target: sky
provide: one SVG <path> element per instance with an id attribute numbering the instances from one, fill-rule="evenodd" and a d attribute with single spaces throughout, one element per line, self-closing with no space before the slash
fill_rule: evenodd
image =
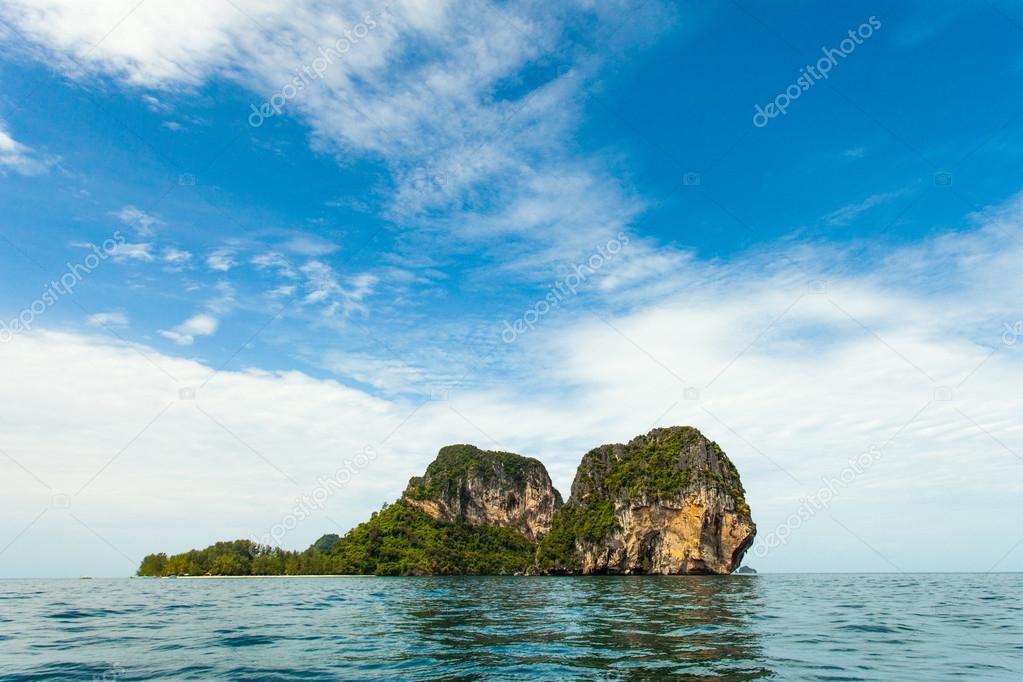
<path id="1" fill-rule="evenodd" d="M 0 5 L 0 389 L 0 577 L 125 576 L 151 551 L 178 552 L 224 539 L 251 538 L 301 550 L 325 532 L 344 532 L 400 493 L 445 444 L 466 442 L 541 458 L 566 499 L 578 460 L 589 449 L 672 425 L 694 425 L 726 451 L 740 471 L 759 535 L 745 562 L 762 571 L 1023 571 L 1023 354 L 1023 285 L 1023 7 L 1010 2 L 690 3 L 395 0 L 381 3 L 218 0 L 184 4 L 167 0 L 10 0 Z"/>

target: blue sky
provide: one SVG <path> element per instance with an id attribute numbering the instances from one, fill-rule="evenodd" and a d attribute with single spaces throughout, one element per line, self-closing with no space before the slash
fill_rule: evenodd
<path id="1" fill-rule="evenodd" d="M 275 523 L 348 453 L 370 447 L 381 456 L 283 543 L 300 548 L 323 532 L 345 529 L 390 498 L 447 442 L 468 441 L 541 457 L 565 494 L 584 450 L 668 424 L 692 423 L 723 445 L 740 467 L 763 538 L 775 531 L 851 459 L 879 445 L 885 454 L 780 546 L 750 560 L 768 570 L 1020 570 L 1023 558 L 1008 521 L 972 532 L 995 515 L 1018 518 L 1023 436 L 1018 426 L 1016 330 L 1023 111 L 1023 10 L 1011 3 L 726 4 L 710 7 L 665 3 L 341 3 L 213 2 L 187 10 L 159 0 L 97 2 L 93 12 L 66 0 L 17 0 L 0 9 L 0 203 L 0 303 L 9 404 L 0 464 L 15 504 L 0 541 L 0 575 L 38 575 L 32 556 L 50 556 L 57 541 L 81 547 L 72 573 L 125 574 L 140 554 L 253 535 Z M 778 114 L 759 127 L 753 117 L 857 29 L 861 38 Z M 43 294 L 105 240 L 118 243 L 65 294 Z M 953 561 L 937 548 L 947 533 L 959 533 Z M 252 115 L 275 97 L 287 104 L 267 117 Z M 595 263 L 565 294 L 566 279 Z"/>

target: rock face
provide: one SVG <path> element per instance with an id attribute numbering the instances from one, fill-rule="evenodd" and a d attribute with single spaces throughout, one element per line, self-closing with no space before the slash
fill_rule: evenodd
<path id="1" fill-rule="evenodd" d="M 656 429 L 625 444 L 604 445 L 584 455 L 572 486 L 571 496 L 538 553 L 538 565 L 541 572 L 637 574 L 732 573 L 752 543 L 756 532 L 736 468 L 719 447 L 691 426 Z"/>
<path id="2" fill-rule="evenodd" d="M 548 471 L 539 460 L 510 453 L 483 450 L 471 445 L 452 445 L 442 448 L 423 476 L 411 478 L 402 499 L 443 523 L 463 523 L 504 527 L 517 530 L 532 542 L 537 542 L 549 532 L 553 517 L 563 505 L 561 494 L 553 487 Z"/>

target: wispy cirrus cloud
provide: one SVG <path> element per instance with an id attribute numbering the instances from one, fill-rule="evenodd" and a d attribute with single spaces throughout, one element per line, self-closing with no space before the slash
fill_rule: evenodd
<path id="1" fill-rule="evenodd" d="M 215 295 L 206 304 L 206 308 L 211 312 L 220 315 L 229 312 L 235 308 L 237 304 L 236 296 L 237 292 L 236 287 L 229 282 L 224 280 L 220 280 L 214 286 Z"/>
<path id="2" fill-rule="evenodd" d="M 274 251 L 269 251 L 252 257 L 250 261 L 257 269 L 274 271 L 279 275 L 291 279 L 298 277 L 298 273 L 289 260 L 281 253 Z"/>
<path id="3" fill-rule="evenodd" d="M 301 235 L 289 239 L 282 244 L 282 247 L 287 250 L 301 255 L 314 257 L 321 256 L 336 252 L 340 247 L 336 244 L 325 239 L 312 235 Z"/>
<path id="4" fill-rule="evenodd" d="M 207 266 L 212 270 L 220 272 L 227 272 L 236 266 L 238 263 L 236 259 L 236 249 L 229 247 L 222 247 L 214 250 L 207 256 L 206 261 Z"/>
<path id="5" fill-rule="evenodd" d="M 859 202 L 846 205 L 824 216 L 823 220 L 826 224 L 834 226 L 842 226 L 850 223 L 863 213 L 877 206 L 889 203 L 907 194 L 910 189 L 903 189 L 895 191 L 878 193 L 869 196 Z"/>
<path id="6" fill-rule="evenodd" d="M 136 260 L 146 262 L 152 262 L 156 259 L 152 253 L 153 246 L 151 243 L 141 242 L 132 243 L 130 242 L 123 242 L 116 245 L 108 251 L 115 262 L 122 262 Z"/>
<path id="7" fill-rule="evenodd" d="M 132 205 L 126 205 L 114 214 L 123 223 L 131 227 L 136 231 L 140 238 L 148 238 L 153 236 L 155 232 L 155 227 L 161 222 L 157 217 L 146 212 Z"/>
<path id="8" fill-rule="evenodd" d="M 149 0 L 127 14 L 116 0 L 102 0 L 85 9 L 71 0 L 13 0 L 0 13 L 34 41 L 32 49 L 45 54 L 48 62 L 72 77 L 112 76 L 131 87 L 171 91 L 191 88 L 214 78 L 228 78 L 251 90 L 256 102 L 295 79 L 294 65 L 310 63 L 354 26 L 366 27 L 301 96 L 290 99 L 284 113 L 310 126 L 313 148 L 347 158 L 357 156 L 382 161 L 391 173 L 390 216 L 407 226 L 408 250 L 421 250 L 430 240 L 419 241 L 414 233 L 447 232 L 468 243 L 495 242 L 514 230 L 525 242 L 562 243 L 560 253 L 549 247 L 534 251 L 531 263 L 564 259 L 570 249 L 584 250 L 608 229 L 607 220 L 571 219 L 564 207 L 601 204 L 604 215 L 630 216 L 640 204 L 594 164 L 577 162 L 564 144 L 590 79 L 598 75 L 600 58 L 580 45 L 563 40 L 565 31 L 577 21 L 609 36 L 603 47 L 611 49 L 626 35 L 657 30 L 674 19 L 660 2 L 645 3 L 643 13 L 629 12 L 624 4 L 569 3 L 558 7 L 515 2 L 506 4 L 397 1 L 390 3 L 289 3 L 265 0 L 238 8 L 227 2 L 183 8 L 167 0 Z M 298 237 L 283 245 L 293 253 L 320 259 L 338 247 L 320 238 Z M 228 271 L 233 261 L 215 257 L 207 263 L 215 270 Z M 154 107 L 162 104 L 149 92 L 142 93 Z M 108 27 L 122 20 L 118 30 L 104 37 Z M 525 68 L 531 71 L 528 81 L 518 78 Z"/>
<path id="9" fill-rule="evenodd" d="M 163 261 L 168 264 L 168 268 L 174 271 L 180 271 L 184 269 L 192 259 L 192 252 L 174 247 L 169 247 L 163 250 L 162 257 Z"/>
<path id="10" fill-rule="evenodd" d="M 368 273 L 361 273 L 348 278 L 343 281 L 329 264 L 318 260 L 312 260 L 301 266 L 300 270 L 306 278 L 306 293 L 302 300 L 307 305 L 319 305 L 325 317 L 339 316 L 343 319 L 347 319 L 354 313 L 367 314 L 368 310 L 364 300 L 373 292 L 377 280 L 376 276 Z"/>
<path id="11" fill-rule="evenodd" d="M 129 324 L 128 316 L 124 313 L 119 311 L 113 311 L 109 312 L 102 312 L 89 315 L 87 319 L 88 324 L 92 326 L 109 327 L 127 327 Z"/>
<path id="12" fill-rule="evenodd" d="M 394 394 L 410 391 L 422 391 L 424 386 L 436 385 L 436 378 L 426 371 L 413 365 L 396 358 L 383 358 L 364 353 L 355 353 L 332 351 L 325 355 L 322 364 L 333 373 L 353 379 L 358 382 Z"/>
<path id="13" fill-rule="evenodd" d="M 9 171 L 27 176 L 41 175 L 47 173 L 56 160 L 38 153 L 30 147 L 15 140 L 11 135 L 4 121 L 0 119 L 0 174 Z"/>
<path id="14" fill-rule="evenodd" d="M 271 298 L 289 298 L 294 295 L 297 288 L 295 285 L 280 285 L 266 292 L 266 295 Z"/>

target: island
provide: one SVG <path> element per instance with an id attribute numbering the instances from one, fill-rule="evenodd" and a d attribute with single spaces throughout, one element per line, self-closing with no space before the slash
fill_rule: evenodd
<path id="1" fill-rule="evenodd" d="M 578 467 L 567 503 L 556 489 L 541 461 L 513 453 L 483 450 L 468 444 L 444 446 L 422 476 L 412 477 L 401 497 L 343 535 L 326 534 L 304 551 L 290 551 L 245 540 L 219 542 L 206 548 L 169 556 L 162 553 L 145 556 L 138 570 L 138 576 L 381 575 L 591 575 L 731 574 L 738 566 L 757 533 L 737 469 L 722 449 L 692 426 L 657 428 L 624 444 L 605 444 L 586 453 Z"/>

